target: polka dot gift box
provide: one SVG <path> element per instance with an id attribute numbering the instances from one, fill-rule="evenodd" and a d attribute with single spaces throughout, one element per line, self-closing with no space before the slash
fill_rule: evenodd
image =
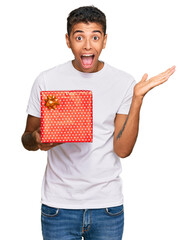
<path id="1" fill-rule="evenodd" d="M 70 91 L 41 91 L 41 141 L 46 143 L 51 142 L 92 142 L 93 138 L 93 126 L 92 103 L 92 91 L 88 90 L 72 90 Z"/>

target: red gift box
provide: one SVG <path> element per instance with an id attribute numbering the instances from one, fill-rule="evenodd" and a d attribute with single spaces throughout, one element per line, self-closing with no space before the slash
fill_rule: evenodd
<path id="1" fill-rule="evenodd" d="M 92 142 L 93 138 L 93 132 L 92 95 L 92 91 L 88 90 L 72 90 L 70 91 L 41 91 L 41 142 L 45 143 L 48 142 Z"/>

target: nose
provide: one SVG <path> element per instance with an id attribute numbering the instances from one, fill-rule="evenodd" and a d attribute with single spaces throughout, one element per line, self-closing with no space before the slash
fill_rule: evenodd
<path id="1" fill-rule="evenodd" d="M 91 46 L 91 42 L 90 39 L 86 39 L 84 45 L 84 49 L 89 50 L 92 48 Z"/>

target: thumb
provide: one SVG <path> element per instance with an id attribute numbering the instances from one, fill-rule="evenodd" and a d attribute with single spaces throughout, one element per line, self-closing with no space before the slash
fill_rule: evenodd
<path id="1" fill-rule="evenodd" d="M 41 143 L 41 128 L 38 128 L 38 129 L 34 131 L 34 133 L 35 139 L 37 143 Z"/>
<path id="2" fill-rule="evenodd" d="M 141 82 L 143 82 L 147 80 L 148 76 L 148 75 L 149 74 L 145 73 L 142 78 Z"/>
<path id="3" fill-rule="evenodd" d="M 41 127 L 40 127 L 36 130 L 40 135 L 41 133 Z"/>

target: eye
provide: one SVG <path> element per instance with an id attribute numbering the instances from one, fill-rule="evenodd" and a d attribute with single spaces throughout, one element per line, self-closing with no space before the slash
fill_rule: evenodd
<path id="1" fill-rule="evenodd" d="M 99 37 L 97 36 L 93 36 L 93 40 L 97 41 L 98 39 L 99 41 Z"/>
<path id="2" fill-rule="evenodd" d="M 81 41 L 82 40 L 82 36 L 78 36 L 77 35 L 76 40 Z"/>

